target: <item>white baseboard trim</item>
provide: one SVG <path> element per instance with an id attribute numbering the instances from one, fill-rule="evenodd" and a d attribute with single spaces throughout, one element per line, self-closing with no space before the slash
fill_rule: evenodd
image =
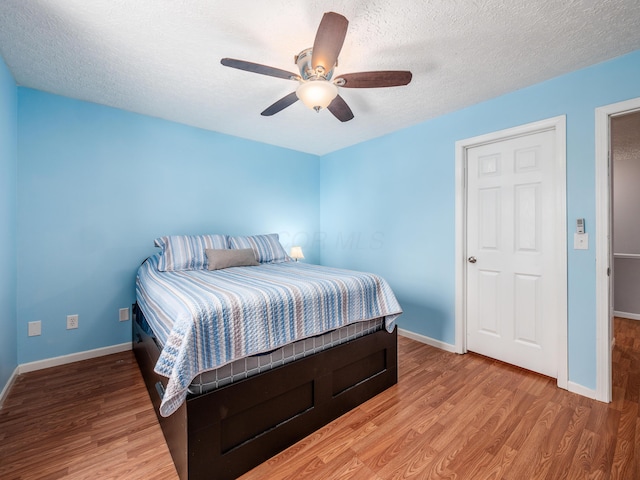
<path id="1" fill-rule="evenodd" d="M 624 312 L 614 311 L 614 316 L 619 317 L 635 320 L 640 320 L 640 314 Z"/>
<path id="2" fill-rule="evenodd" d="M 419 334 L 406 330 L 398 328 L 398 334 L 400 335 L 417 341 L 452 353 L 456 353 L 455 345 L 450 344 Z"/>
<path id="3" fill-rule="evenodd" d="M 75 362 L 121 352 L 131 350 L 132 346 L 131 342 L 130 342 L 109 346 L 81 352 L 51 358 L 22 364 L 18 365 L 17 369 L 19 374 L 67 364 Z"/>
<path id="4" fill-rule="evenodd" d="M 12 374 L 9 378 L 7 382 L 4 387 L 0 393 L 0 409 L 2 409 L 3 404 L 6 397 L 11 387 L 15 381 L 19 373 L 19 368 L 17 365 Z"/>
<path id="5" fill-rule="evenodd" d="M 594 399 L 598 398 L 597 397 L 596 391 L 588 388 L 576 383 L 569 381 L 568 384 L 568 391 L 575 393 L 588 398 Z"/>

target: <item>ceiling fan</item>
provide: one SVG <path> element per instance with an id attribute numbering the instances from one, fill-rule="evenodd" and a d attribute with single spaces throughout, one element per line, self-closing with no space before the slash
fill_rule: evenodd
<path id="1" fill-rule="evenodd" d="M 299 85 L 296 90 L 277 101 L 262 112 L 262 116 L 271 116 L 296 102 L 298 99 L 317 112 L 326 107 L 336 118 L 343 122 L 351 120 L 354 116 L 348 105 L 338 93 L 338 87 L 347 88 L 376 88 L 408 85 L 412 78 L 412 73 L 408 71 L 374 71 L 343 74 L 332 80 L 338 57 L 344 42 L 349 21 L 342 15 L 332 12 L 326 12 L 323 17 L 317 31 L 313 46 L 302 51 L 295 58 L 300 74 L 295 74 L 281 69 L 237 59 L 224 58 L 220 61 L 222 65 L 259 74 L 290 80 L 298 81 Z"/>

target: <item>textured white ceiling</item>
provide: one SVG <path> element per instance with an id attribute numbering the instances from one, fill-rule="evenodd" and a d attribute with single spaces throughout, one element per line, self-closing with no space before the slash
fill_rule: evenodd
<path id="1" fill-rule="evenodd" d="M 19 85 L 145 114 L 228 134 L 321 155 L 640 48 L 640 5 L 637 0 L 343 0 L 337 1 L 259 0 L 0 0 L 0 52 Z M 384 69 L 409 69 L 414 75 L 410 86 L 380 89 L 341 89 L 340 93 L 350 106 L 356 118 L 343 124 L 326 111 L 315 113 L 298 102 L 272 117 L 261 117 L 260 112 L 280 98 L 295 90 L 296 82 L 254 74 L 221 66 L 220 59 L 227 56 L 297 72 L 292 57 L 312 45 L 318 25 L 325 11 L 336 11 L 351 21 L 335 74 Z"/>

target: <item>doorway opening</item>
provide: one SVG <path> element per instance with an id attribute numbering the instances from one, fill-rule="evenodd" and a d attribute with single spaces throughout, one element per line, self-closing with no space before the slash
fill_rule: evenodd
<path id="1" fill-rule="evenodd" d="M 637 294 L 640 289 L 640 233 L 640 218 L 637 213 L 640 202 L 640 142 L 640 110 L 611 118 L 611 162 L 612 190 L 611 194 L 612 208 L 612 235 L 613 265 L 612 272 L 613 294 L 612 299 L 614 316 L 640 321 L 640 298 Z"/>
<path id="2" fill-rule="evenodd" d="M 614 315 L 633 316 L 635 312 L 625 310 L 638 310 L 640 320 L 640 305 L 636 305 L 637 300 L 625 290 L 634 279 L 635 274 L 640 282 L 640 248 L 636 252 L 637 234 L 634 230 L 637 221 L 625 224 L 628 214 L 638 203 L 628 196 L 634 196 L 638 185 L 629 185 L 630 177 L 637 170 L 640 176 L 640 154 L 633 152 L 640 125 L 640 98 L 601 107 L 596 110 L 596 299 L 596 348 L 597 374 L 596 383 L 596 399 L 605 402 L 612 401 L 612 352 L 614 345 Z M 617 269 L 618 288 L 614 289 Z M 637 165 L 631 159 L 635 154 Z M 616 202 L 619 211 L 615 215 Z M 633 220 L 638 215 L 634 210 Z M 629 209 L 624 207 L 629 202 Z"/>

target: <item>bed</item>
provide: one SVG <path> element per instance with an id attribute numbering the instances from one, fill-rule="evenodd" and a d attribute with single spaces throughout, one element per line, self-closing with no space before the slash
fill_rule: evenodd
<path id="1" fill-rule="evenodd" d="M 162 237 L 155 242 L 163 250 L 145 261 L 138 271 L 133 320 L 133 348 L 180 479 L 232 479 L 247 471 L 397 382 L 397 342 L 395 321 L 401 310 L 387 283 L 377 275 L 330 268 L 291 261 L 278 242 L 277 235 L 245 237 L 210 236 Z M 220 258 L 241 253 L 222 250 L 252 252 L 250 265 L 236 265 Z"/>

